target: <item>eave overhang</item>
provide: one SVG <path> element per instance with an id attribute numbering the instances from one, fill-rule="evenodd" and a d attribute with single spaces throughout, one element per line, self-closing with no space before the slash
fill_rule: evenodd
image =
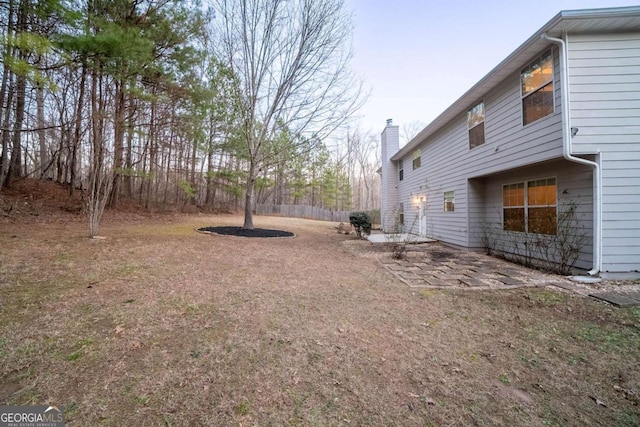
<path id="1" fill-rule="evenodd" d="M 561 11 L 506 58 L 421 131 L 390 159 L 394 161 L 401 159 L 421 145 L 428 138 L 460 114 L 465 112 L 484 97 L 487 92 L 494 88 L 513 73 L 518 72 L 539 53 L 553 44 L 541 38 L 543 33 L 553 37 L 562 37 L 568 34 L 602 33 L 640 31 L 640 6 L 628 7 Z"/>

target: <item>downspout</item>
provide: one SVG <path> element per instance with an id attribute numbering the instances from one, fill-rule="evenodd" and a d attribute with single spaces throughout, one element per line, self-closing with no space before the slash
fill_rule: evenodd
<path id="1" fill-rule="evenodd" d="M 593 268 L 586 273 L 591 276 L 597 275 L 600 271 L 601 261 L 601 233 L 602 229 L 601 214 L 601 207 L 602 193 L 600 164 L 596 162 L 573 156 L 571 146 L 572 130 L 571 126 L 570 111 L 568 63 L 568 58 L 567 45 L 563 39 L 551 37 L 543 33 L 540 38 L 556 43 L 560 45 L 561 103 L 561 110 L 563 126 L 562 140 L 563 142 L 563 155 L 566 160 L 580 164 L 589 166 L 593 168 L 594 180 L 594 206 L 593 229 Z M 599 151 L 596 158 L 599 161 Z"/>

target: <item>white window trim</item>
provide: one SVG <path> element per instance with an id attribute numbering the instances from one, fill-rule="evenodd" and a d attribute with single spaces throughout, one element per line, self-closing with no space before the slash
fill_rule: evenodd
<path id="1" fill-rule="evenodd" d="M 529 211 L 528 194 L 529 182 L 547 179 L 554 179 L 556 184 L 556 198 L 555 202 L 556 212 L 556 225 L 558 220 L 558 181 L 557 176 L 549 176 L 540 178 L 526 179 L 502 184 L 501 189 L 501 200 L 502 198 L 501 207 L 502 205 L 501 215 L 502 232 L 519 233 L 529 233 L 528 228 Z M 525 231 L 521 232 L 521 231 L 508 230 L 504 229 L 504 188 L 505 186 L 524 183 L 524 205 L 522 206 L 524 209 L 524 221 Z M 550 205 L 534 205 L 534 207 L 552 206 Z M 516 208 L 520 206 L 514 206 L 506 208 Z"/>
<path id="2" fill-rule="evenodd" d="M 446 212 L 454 212 L 455 210 L 455 190 L 452 190 L 448 191 L 444 191 L 443 194 L 443 211 Z M 452 210 L 448 210 L 446 209 L 447 205 L 447 200 L 446 196 L 449 192 L 450 193 L 453 195 L 452 204 L 453 204 L 453 208 Z"/>
<path id="3" fill-rule="evenodd" d="M 520 122 L 522 127 L 524 128 L 534 124 L 545 118 L 549 117 L 556 113 L 556 104 L 555 93 L 556 89 L 555 74 L 555 48 L 550 48 L 549 50 L 545 50 L 527 63 L 526 67 L 528 67 L 534 62 L 538 60 L 548 51 L 550 52 L 551 58 L 552 71 L 550 80 L 540 85 L 526 95 L 523 95 L 522 90 L 522 84 L 521 79 L 523 68 L 520 69 L 520 73 L 518 75 L 518 81 L 521 98 L 520 101 Z M 553 102 L 552 104 L 553 110 L 549 115 L 542 117 L 527 124 L 524 124 L 524 110 L 523 103 L 524 99 L 532 95 L 543 87 L 550 83 L 553 83 Z"/>
<path id="4" fill-rule="evenodd" d="M 412 154 L 412 170 L 414 170 L 418 169 L 422 166 L 421 161 L 422 150 L 419 148 L 417 149 L 415 149 Z M 415 160 L 416 160 L 419 159 L 419 163 L 420 163 L 416 168 L 415 164 Z"/>
<path id="5" fill-rule="evenodd" d="M 472 107 L 467 110 L 467 138 L 469 138 L 469 132 L 474 128 L 480 125 L 480 124 L 484 124 L 486 120 L 486 105 L 484 101 L 484 99 L 483 99 L 470 106 Z M 482 121 L 478 123 L 471 127 L 469 127 L 469 123 L 468 114 L 472 109 L 479 105 L 479 104 L 483 104 L 484 115 Z M 486 125 L 483 130 L 483 140 L 484 140 L 483 144 L 478 145 L 474 147 L 469 147 L 470 151 L 471 150 L 485 144 L 486 142 Z M 470 142 L 469 140 L 469 144 L 470 146 Z"/>

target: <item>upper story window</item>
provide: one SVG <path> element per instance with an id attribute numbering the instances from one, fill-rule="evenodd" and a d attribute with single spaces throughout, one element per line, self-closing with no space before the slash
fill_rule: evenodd
<path id="1" fill-rule="evenodd" d="M 418 149 L 414 151 L 412 156 L 413 160 L 412 159 L 413 171 L 421 166 L 421 153 L 420 149 Z"/>
<path id="2" fill-rule="evenodd" d="M 402 181 L 404 177 L 404 174 L 403 161 L 401 158 L 398 162 L 399 176 L 399 181 Z"/>
<path id="3" fill-rule="evenodd" d="M 470 109 L 468 111 L 468 120 L 469 142 L 469 147 L 470 149 L 480 145 L 484 144 L 485 140 L 484 124 L 485 116 L 485 111 L 484 102 L 480 102 Z"/>
<path id="4" fill-rule="evenodd" d="M 546 51 L 521 71 L 521 86 L 523 121 L 523 125 L 526 125 L 553 113 L 554 112 L 553 63 L 553 56 L 551 51 Z"/>

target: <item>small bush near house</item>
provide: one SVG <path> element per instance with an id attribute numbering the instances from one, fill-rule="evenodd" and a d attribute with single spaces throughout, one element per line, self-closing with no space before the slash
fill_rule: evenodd
<path id="1" fill-rule="evenodd" d="M 397 242 L 392 245 L 392 256 L 391 254 L 392 259 L 399 260 L 404 260 L 406 257 L 407 250 L 405 242 Z"/>
<path id="2" fill-rule="evenodd" d="M 350 223 L 354 228 L 357 235 L 360 239 L 364 235 L 370 234 L 371 230 L 371 218 L 367 212 L 352 212 L 349 216 Z"/>

